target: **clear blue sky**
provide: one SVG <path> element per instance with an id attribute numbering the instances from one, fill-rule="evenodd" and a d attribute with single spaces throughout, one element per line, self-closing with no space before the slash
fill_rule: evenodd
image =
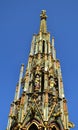
<path id="1" fill-rule="evenodd" d="M 38 33 L 39 29 L 40 22 L 40 18 L 39 16 L 42 9 L 46 9 L 48 17 L 47 22 L 48 30 L 51 34 L 51 38 L 53 34 L 54 38 L 55 36 L 55 46 L 57 54 L 57 58 L 60 60 L 61 64 L 63 78 L 65 94 L 68 104 L 69 117 L 70 121 L 74 122 L 75 126 L 76 127 L 72 130 L 78 130 L 78 0 L 0 0 L 0 130 L 5 130 L 6 126 L 7 126 L 8 116 L 11 102 L 12 102 L 14 97 L 16 85 L 18 81 L 21 63 L 27 64 L 28 57 L 33 33 Z"/>

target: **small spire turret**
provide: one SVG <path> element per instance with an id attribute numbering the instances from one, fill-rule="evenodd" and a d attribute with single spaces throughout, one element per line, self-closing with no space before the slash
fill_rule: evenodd
<path id="1" fill-rule="evenodd" d="M 18 86 L 17 99 L 18 100 L 20 96 L 21 83 L 21 82 L 23 75 L 24 68 L 24 64 L 21 65 L 19 80 L 18 85 Z"/>
<path id="2" fill-rule="evenodd" d="M 54 60 L 56 60 L 56 51 L 54 46 L 55 44 L 55 40 L 53 36 L 52 39 L 52 55 Z"/>
<path id="3" fill-rule="evenodd" d="M 54 37 L 52 37 L 52 45 L 54 48 Z"/>

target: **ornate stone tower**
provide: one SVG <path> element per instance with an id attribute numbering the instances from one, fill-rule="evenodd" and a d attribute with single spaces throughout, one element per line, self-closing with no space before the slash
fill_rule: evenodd
<path id="1" fill-rule="evenodd" d="M 67 105 L 66 99 L 64 95 L 64 91 L 62 77 L 60 64 L 59 60 L 57 60 L 56 56 L 56 52 L 54 46 L 54 39 L 53 37 L 51 42 L 50 39 L 50 34 L 47 30 L 46 19 L 47 19 L 46 12 L 45 10 L 42 10 L 40 17 L 40 29 L 38 34 L 33 36 L 30 52 L 27 67 L 25 73 L 23 72 L 24 70 L 24 65 L 21 66 L 20 74 L 18 83 L 17 83 L 15 95 L 14 100 L 11 105 L 8 122 L 7 130 L 69 130 L 72 126 L 73 128 L 73 123 L 69 122 L 68 114 Z"/>

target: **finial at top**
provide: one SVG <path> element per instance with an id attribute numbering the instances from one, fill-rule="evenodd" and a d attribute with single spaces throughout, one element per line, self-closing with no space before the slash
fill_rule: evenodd
<path id="1" fill-rule="evenodd" d="M 40 31 L 44 33 L 48 32 L 47 31 L 46 18 L 47 18 L 46 11 L 47 10 L 42 10 L 40 16 L 41 19 L 40 24 Z"/>
<path id="2" fill-rule="evenodd" d="M 41 19 L 46 19 L 47 18 L 46 11 L 47 10 L 42 10 L 40 16 Z"/>

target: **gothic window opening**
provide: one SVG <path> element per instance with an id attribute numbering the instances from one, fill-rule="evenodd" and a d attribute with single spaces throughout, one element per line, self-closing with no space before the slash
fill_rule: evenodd
<path id="1" fill-rule="evenodd" d="M 48 48 L 49 50 L 48 45 L 48 41 L 46 42 L 47 44 L 47 54 L 48 52 Z"/>
<path id="2" fill-rule="evenodd" d="M 38 130 L 38 127 L 34 124 L 32 124 L 29 128 L 28 130 Z"/>
<path id="3" fill-rule="evenodd" d="M 45 50 L 45 41 L 43 39 L 43 46 L 42 51 L 44 54 Z"/>
<path id="4" fill-rule="evenodd" d="M 42 72 L 42 77 L 41 88 L 42 93 L 44 89 L 44 72 Z"/>

